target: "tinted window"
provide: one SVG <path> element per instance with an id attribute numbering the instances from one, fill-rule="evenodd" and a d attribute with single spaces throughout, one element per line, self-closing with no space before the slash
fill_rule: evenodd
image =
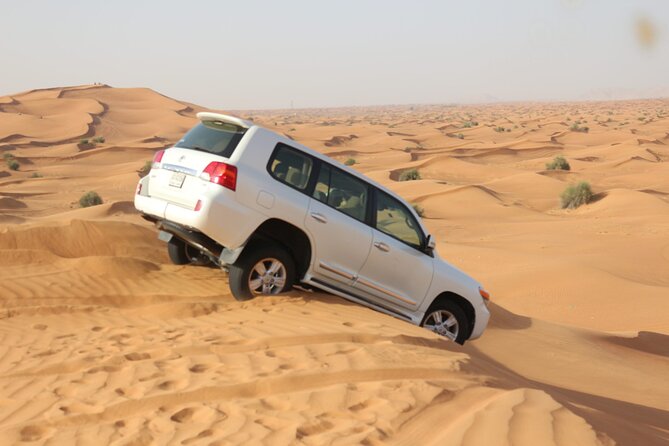
<path id="1" fill-rule="evenodd" d="M 376 214 L 376 228 L 381 231 L 414 247 L 420 247 L 422 240 L 422 233 L 416 220 L 407 207 L 398 200 L 381 191 L 377 191 Z"/>
<path id="2" fill-rule="evenodd" d="M 174 146 L 189 149 L 198 150 L 229 158 L 232 154 L 246 131 L 246 129 L 231 124 L 218 121 L 202 121 L 184 135 L 184 137 Z"/>
<path id="3" fill-rule="evenodd" d="M 312 159 L 306 155 L 296 150 L 284 145 L 279 145 L 274 153 L 269 165 L 269 171 L 275 178 L 300 190 L 304 190 L 308 184 L 313 165 Z"/>
<path id="4" fill-rule="evenodd" d="M 313 197 L 346 214 L 360 221 L 365 221 L 367 199 L 368 197 L 368 186 L 362 181 L 349 174 L 333 168 L 326 164 L 322 164 L 317 182 L 313 193 Z"/>

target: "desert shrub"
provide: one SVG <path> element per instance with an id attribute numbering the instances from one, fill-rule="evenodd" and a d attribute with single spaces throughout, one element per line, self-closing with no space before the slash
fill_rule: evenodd
<path id="1" fill-rule="evenodd" d="M 464 134 L 460 133 L 458 133 L 457 136 L 458 139 L 464 139 Z"/>
<path id="2" fill-rule="evenodd" d="M 421 179 L 421 176 L 418 170 L 414 168 L 415 169 L 410 169 L 402 172 L 399 177 L 399 181 L 408 181 L 417 180 Z"/>
<path id="3" fill-rule="evenodd" d="M 574 185 L 569 185 L 564 191 L 561 196 L 562 208 L 568 208 L 573 209 L 590 202 L 594 195 L 588 182 L 580 182 Z"/>
<path id="4" fill-rule="evenodd" d="M 8 160 L 14 159 L 14 155 L 11 153 L 7 152 L 3 154 L 3 159 L 6 161 L 10 161 Z"/>
<path id="5" fill-rule="evenodd" d="M 152 161 L 145 161 L 144 165 L 137 171 L 140 178 L 142 178 L 146 176 L 150 171 L 152 167 Z"/>
<path id="6" fill-rule="evenodd" d="M 354 166 L 352 165 L 356 164 L 356 160 L 353 158 L 349 158 L 343 163 L 348 166 Z"/>
<path id="7" fill-rule="evenodd" d="M 96 191 L 90 191 L 83 194 L 79 200 L 80 207 L 84 208 L 102 204 L 103 203 L 102 199 Z"/>
<path id="8" fill-rule="evenodd" d="M 579 125 L 578 120 L 576 124 L 575 122 L 570 128 L 571 131 L 577 132 L 581 132 L 586 133 L 589 131 L 589 127 L 585 126 L 583 126 L 583 127 Z"/>
<path id="9" fill-rule="evenodd" d="M 10 169 L 14 171 L 20 170 L 19 169 L 20 165 L 19 162 L 12 158 L 11 158 L 7 160 L 7 164 L 9 168 Z"/>
<path id="10" fill-rule="evenodd" d="M 499 126 L 494 129 L 497 132 L 505 132 L 505 128 L 501 126 Z"/>
<path id="11" fill-rule="evenodd" d="M 31 178 L 41 178 L 44 176 L 38 172 L 33 172 L 31 176 Z"/>
<path id="12" fill-rule="evenodd" d="M 415 211 L 418 215 L 420 218 L 424 217 L 424 208 L 418 204 L 416 203 L 412 203 L 412 206 Z"/>
<path id="13" fill-rule="evenodd" d="M 551 162 L 547 163 L 546 164 L 546 169 L 549 170 L 564 170 L 569 171 L 570 169 L 570 165 L 567 160 L 563 157 L 558 155 Z"/>
<path id="14" fill-rule="evenodd" d="M 643 117 L 638 117 L 638 120 L 641 121 L 645 121 L 646 118 L 642 116 Z"/>
<path id="15" fill-rule="evenodd" d="M 478 122 L 477 121 L 473 121 L 469 120 L 470 121 L 465 121 L 462 126 L 464 128 L 470 128 L 476 126 L 478 126 Z"/>
<path id="16" fill-rule="evenodd" d="M 99 136 L 92 139 L 93 143 L 103 143 L 105 142 L 105 138 L 103 136 Z"/>
<path id="17" fill-rule="evenodd" d="M 89 139 L 83 138 L 79 141 L 80 146 L 81 145 L 86 145 L 90 144 L 90 143 Z"/>

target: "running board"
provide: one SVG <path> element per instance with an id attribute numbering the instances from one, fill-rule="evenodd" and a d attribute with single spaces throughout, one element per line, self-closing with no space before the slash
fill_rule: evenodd
<path id="1" fill-rule="evenodd" d="M 396 310 L 378 304 L 356 294 L 350 293 L 316 278 L 312 278 L 306 282 L 310 283 L 317 287 L 349 300 L 358 301 L 358 303 L 362 302 L 372 308 L 382 312 L 399 318 L 415 324 L 417 323 L 409 316 Z"/>

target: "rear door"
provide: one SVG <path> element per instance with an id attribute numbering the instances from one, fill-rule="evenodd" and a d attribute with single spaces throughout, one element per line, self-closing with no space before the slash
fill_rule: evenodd
<path id="1" fill-rule="evenodd" d="M 421 251 L 425 236 L 415 218 L 405 204 L 385 192 L 375 189 L 373 216 L 374 227 L 372 248 L 355 284 L 355 288 L 358 294 L 363 293 L 381 305 L 405 308 L 415 310 L 420 306 L 431 284 L 434 268 L 434 258 Z"/>
<path id="2" fill-rule="evenodd" d="M 367 205 L 369 201 L 370 188 L 367 183 L 341 170 L 322 162 L 305 221 L 305 225 L 316 244 L 314 251 L 314 277 L 330 285 L 348 292 L 352 292 L 354 280 L 369 254 L 372 243 L 372 228 L 366 224 L 368 213 Z"/>

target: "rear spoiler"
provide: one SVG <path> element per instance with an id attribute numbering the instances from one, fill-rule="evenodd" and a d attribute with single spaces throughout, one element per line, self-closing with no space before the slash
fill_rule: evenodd
<path id="1" fill-rule="evenodd" d="M 253 122 L 245 120 L 232 116 L 222 114 L 218 113 L 208 112 L 200 112 L 195 116 L 202 121 L 220 121 L 226 123 L 232 124 L 243 128 L 248 129 L 255 125 Z"/>

